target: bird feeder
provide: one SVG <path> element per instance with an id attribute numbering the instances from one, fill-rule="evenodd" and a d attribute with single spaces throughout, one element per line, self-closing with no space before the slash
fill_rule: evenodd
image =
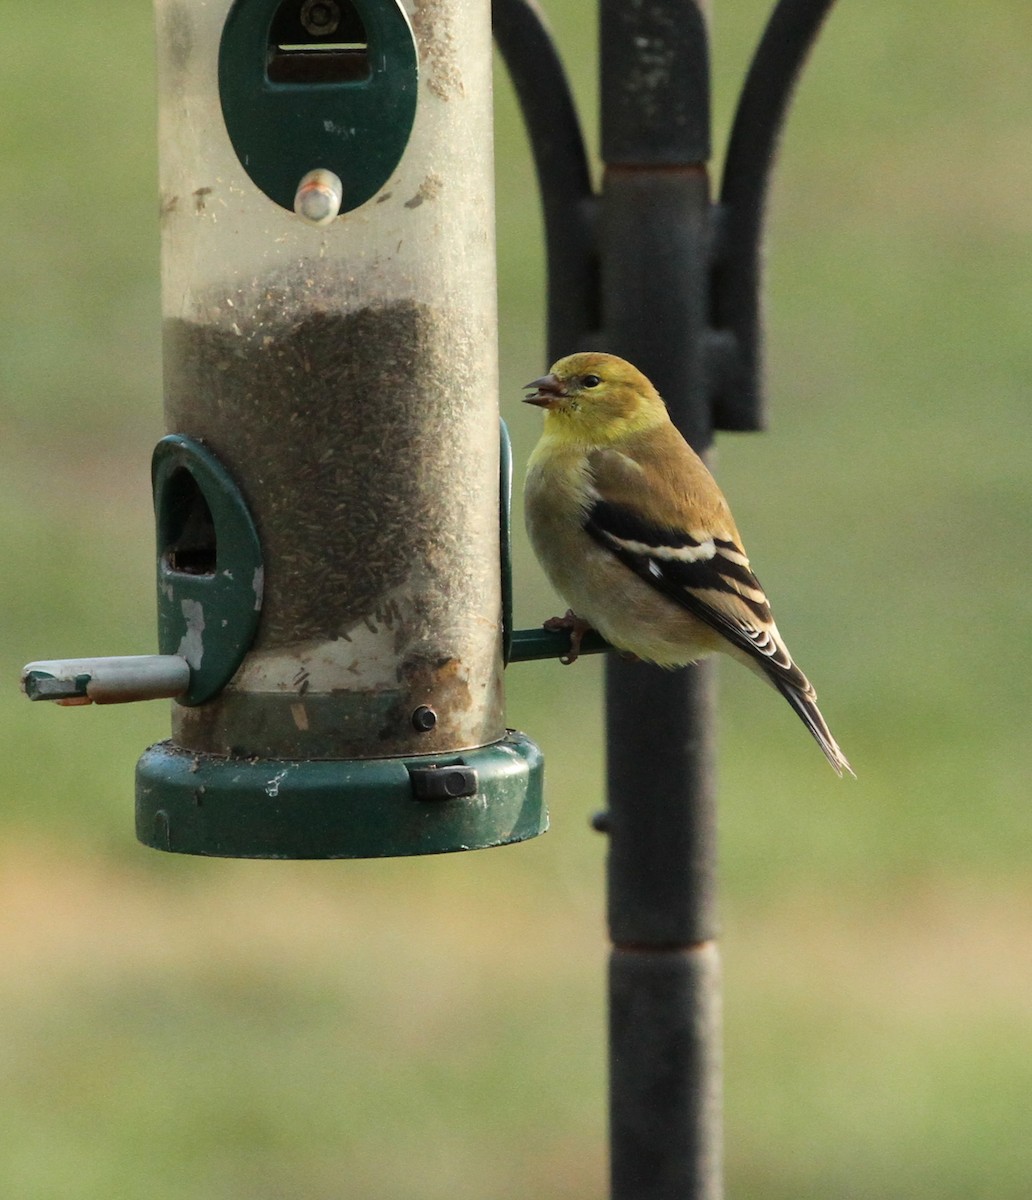
<path id="1" fill-rule="evenodd" d="M 153 456 L 159 654 L 145 658 L 33 663 L 23 674 L 28 695 L 76 703 L 173 696 L 172 739 L 147 749 L 137 768 L 136 810 L 138 838 L 155 849 L 242 857 L 357 857 L 432 853 L 518 842 L 545 830 L 541 754 L 527 737 L 505 728 L 502 679 L 506 623 L 507 460 L 499 451 L 490 88 L 491 36 L 489 8 L 445 0 L 407 10 L 394 0 L 157 0 L 165 418 L 168 430 Z"/>

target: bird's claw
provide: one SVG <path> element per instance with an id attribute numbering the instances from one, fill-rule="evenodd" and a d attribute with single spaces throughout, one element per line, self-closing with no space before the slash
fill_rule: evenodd
<path id="1" fill-rule="evenodd" d="M 570 647 L 567 653 L 561 656 L 559 661 L 564 665 L 572 665 L 579 657 L 582 640 L 586 633 L 592 631 L 592 626 L 568 609 L 564 617 L 552 617 L 543 622 L 543 628 L 551 632 L 568 632 L 570 641 Z"/>

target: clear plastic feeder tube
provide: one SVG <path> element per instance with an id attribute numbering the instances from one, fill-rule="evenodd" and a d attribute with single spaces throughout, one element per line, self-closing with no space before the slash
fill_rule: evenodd
<path id="1" fill-rule="evenodd" d="M 362 205 L 317 226 L 272 200 L 252 181 L 233 148 L 219 99 L 219 47 L 231 0 L 156 0 L 160 73 L 160 147 L 165 406 L 167 428 L 203 442 L 236 479 L 255 518 L 264 556 L 264 598 L 257 639 L 231 683 L 209 704 L 175 707 L 173 739 L 185 749 L 244 757 L 345 758 L 438 753 L 483 745 L 503 737 L 498 524 L 498 421 L 492 153 L 490 8 L 485 0 L 426 0 L 406 6 L 420 63 L 415 118 L 405 151 L 380 190 Z M 333 127 L 349 117 L 328 102 L 325 120 Z M 346 204 L 350 180 L 339 171 Z"/>

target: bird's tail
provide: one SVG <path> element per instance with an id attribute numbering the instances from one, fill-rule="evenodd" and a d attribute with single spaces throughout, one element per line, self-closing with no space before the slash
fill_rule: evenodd
<path id="1" fill-rule="evenodd" d="M 776 688 L 788 701 L 807 727 L 827 758 L 832 767 L 841 778 L 846 771 L 855 778 L 855 773 L 831 732 L 816 703 L 816 693 L 804 675 L 795 668 L 802 681 L 802 685 L 791 679 L 770 674 L 769 678 Z"/>

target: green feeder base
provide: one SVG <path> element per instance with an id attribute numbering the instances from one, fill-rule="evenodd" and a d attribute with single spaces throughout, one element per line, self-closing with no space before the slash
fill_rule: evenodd
<path id="1" fill-rule="evenodd" d="M 242 858 L 307 859 L 358 858 L 417 855 L 483 848 L 523 841 L 546 831 L 549 822 L 543 799 L 543 758 L 537 746 L 521 733 L 513 731 L 494 744 L 456 754 L 373 760 L 246 760 L 194 753 L 167 741 L 150 747 L 138 762 L 136 780 L 136 828 L 138 840 L 152 848 L 179 853 Z"/>

